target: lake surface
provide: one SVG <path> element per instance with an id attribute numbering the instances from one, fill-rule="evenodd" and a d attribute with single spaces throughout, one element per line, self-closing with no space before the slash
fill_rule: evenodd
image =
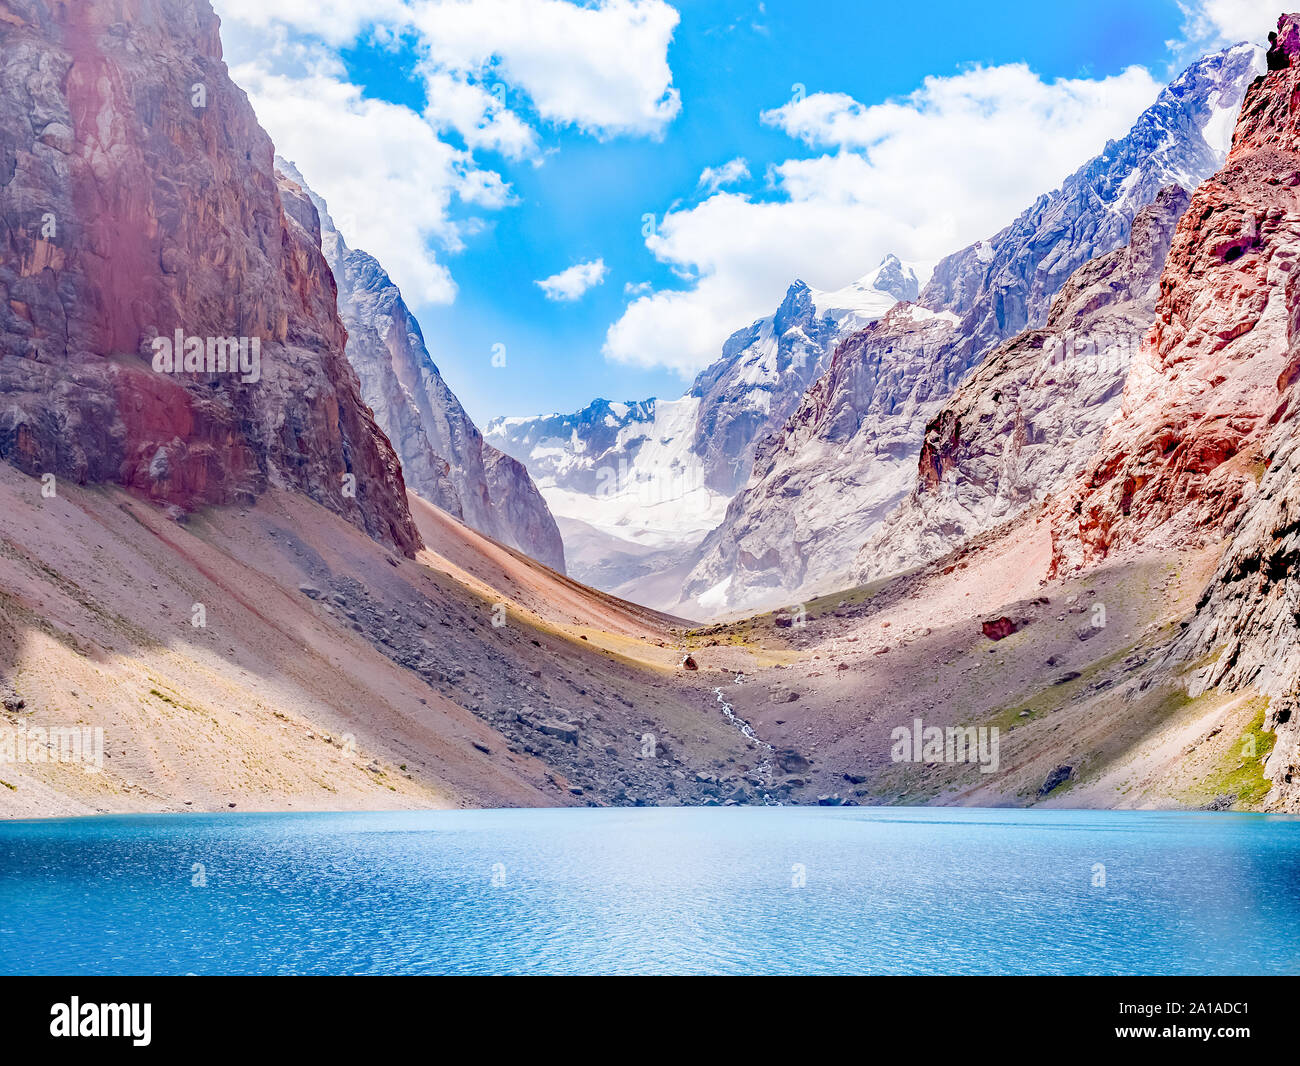
<path id="1" fill-rule="evenodd" d="M 1300 818 L 1230 814 L 857 808 L 679 808 L 335 814 L 246 814 L 109 817 L 0 823 L 0 972 L 101 974 L 348 973 L 762 973 L 1300 973 Z"/>

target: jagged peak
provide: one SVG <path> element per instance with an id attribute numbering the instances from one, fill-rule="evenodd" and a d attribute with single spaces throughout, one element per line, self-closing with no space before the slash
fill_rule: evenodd
<path id="1" fill-rule="evenodd" d="M 784 299 L 775 314 L 773 322 L 775 331 L 778 335 L 783 333 L 798 321 L 815 312 L 812 289 L 803 281 L 797 278 L 788 289 Z"/>
<path id="2" fill-rule="evenodd" d="M 875 289 L 893 296 L 900 301 L 915 301 L 919 294 L 920 285 L 915 270 L 893 253 L 887 253 L 875 270 L 864 277 L 858 284 L 866 284 Z"/>

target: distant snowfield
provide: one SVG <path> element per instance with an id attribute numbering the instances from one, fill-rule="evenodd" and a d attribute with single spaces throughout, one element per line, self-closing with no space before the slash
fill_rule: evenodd
<path id="1" fill-rule="evenodd" d="M 538 486 L 554 515 L 577 519 L 605 533 L 642 547 L 663 548 L 694 545 L 721 521 L 730 498 L 704 486 L 704 464 L 692 448 L 700 399 L 688 396 L 674 401 L 656 401 L 653 421 L 649 426 L 625 427 L 622 433 L 648 434 L 631 463 L 621 459 L 618 466 L 601 467 L 597 472 L 599 486 L 594 494 L 573 491 L 557 486 L 552 478 L 543 478 Z M 538 449 L 549 449 L 550 441 L 539 442 Z"/>

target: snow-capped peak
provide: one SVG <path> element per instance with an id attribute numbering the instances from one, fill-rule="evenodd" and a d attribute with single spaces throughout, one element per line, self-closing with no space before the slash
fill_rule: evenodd
<path id="1" fill-rule="evenodd" d="M 879 266 L 843 288 L 832 291 L 811 291 L 812 301 L 819 313 L 830 317 L 839 323 L 853 315 L 862 325 L 881 317 L 898 301 L 913 301 L 918 298 L 920 285 L 913 267 L 892 254 L 887 254 L 882 260 Z"/>

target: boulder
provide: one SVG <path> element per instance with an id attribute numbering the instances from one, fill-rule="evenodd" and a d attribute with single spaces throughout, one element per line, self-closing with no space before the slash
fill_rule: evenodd
<path id="1" fill-rule="evenodd" d="M 553 719 L 547 719 L 538 723 L 536 727 L 539 732 L 570 744 L 577 745 L 581 729 L 578 725 Z"/>
<path id="2" fill-rule="evenodd" d="M 983 622 L 982 629 L 984 636 L 994 641 L 999 641 L 1019 630 L 1020 625 L 1008 617 L 1003 616 L 997 619 Z"/>
<path id="3" fill-rule="evenodd" d="M 787 748 L 778 750 L 773 753 L 773 759 L 783 774 L 803 773 L 811 768 L 811 763 L 805 756 L 793 749 Z"/>

